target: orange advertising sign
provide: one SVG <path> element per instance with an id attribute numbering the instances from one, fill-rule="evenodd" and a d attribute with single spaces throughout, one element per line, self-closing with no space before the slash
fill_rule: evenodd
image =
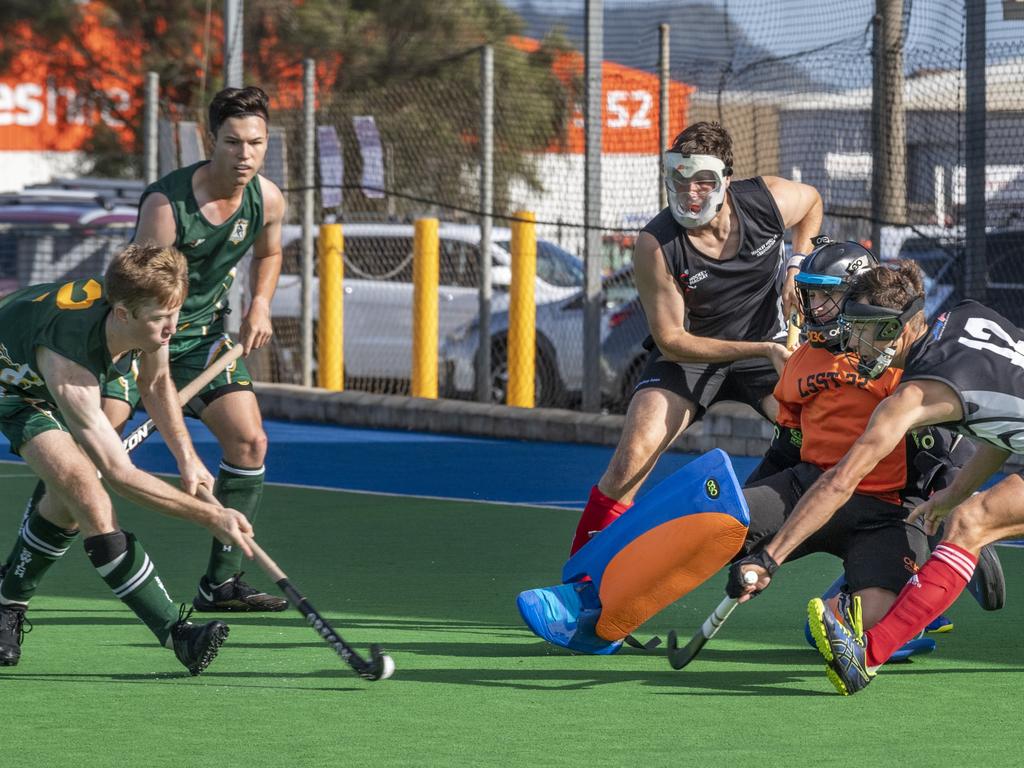
<path id="1" fill-rule="evenodd" d="M 660 96 L 660 81 L 657 75 L 606 60 L 602 67 L 602 149 L 604 153 L 625 154 L 656 154 L 665 149 L 659 146 Z M 690 94 L 696 89 L 692 85 L 669 80 L 669 141 L 686 126 Z M 585 150 L 583 105 L 575 104 L 566 139 L 547 148 L 553 153 L 581 154 Z M 554 75 L 564 82 L 584 76 L 584 60 L 582 54 L 571 52 L 557 55 L 553 64 Z M 531 38 L 512 37 L 507 39 L 511 45 L 524 51 L 531 52 L 539 49 L 539 43 Z"/>
<path id="2" fill-rule="evenodd" d="M 113 31 L 98 24 L 94 15 L 86 13 L 77 33 L 78 46 L 64 40 L 48 47 L 34 40 L 28 25 L 21 25 L 9 34 L 24 44 L 6 73 L 0 74 L 0 150 L 64 151 L 81 149 L 98 124 L 104 124 L 119 132 L 127 143 L 135 132 L 128 127 L 138 110 L 132 96 L 139 91 L 142 78 L 138 65 L 141 58 L 141 46 L 137 42 L 118 40 Z M 90 72 L 93 82 L 102 92 L 102 98 L 82 96 L 70 82 L 62 82 L 62 74 L 76 70 Z M 92 61 L 87 61 L 79 47 L 87 51 Z"/>

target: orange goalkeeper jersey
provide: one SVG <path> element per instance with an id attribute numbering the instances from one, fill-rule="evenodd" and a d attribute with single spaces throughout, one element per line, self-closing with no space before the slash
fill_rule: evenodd
<path id="1" fill-rule="evenodd" d="M 888 368 L 876 381 L 860 375 L 844 355 L 834 356 L 824 349 L 812 347 L 805 343 L 800 346 L 788 360 L 774 392 L 779 408 L 778 422 L 781 426 L 800 429 L 802 433 L 801 460 L 825 470 L 837 464 L 858 437 L 862 435 L 876 405 L 898 386 L 902 371 Z M 900 503 L 899 491 L 905 487 L 907 478 L 906 450 L 903 442 L 876 466 L 858 485 L 857 492 L 879 496 L 894 503 Z"/>

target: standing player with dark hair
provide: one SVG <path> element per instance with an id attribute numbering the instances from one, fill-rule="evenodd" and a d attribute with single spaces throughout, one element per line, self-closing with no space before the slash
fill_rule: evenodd
<path id="1" fill-rule="evenodd" d="M 173 172 L 154 183 L 143 194 L 135 240 L 177 246 L 189 261 L 190 288 L 170 350 L 172 375 L 179 388 L 198 376 L 231 342 L 224 329 L 228 293 L 239 261 L 252 246 L 253 254 L 251 302 L 241 322 L 240 339 L 246 354 L 267 344 L 272 334 L 270 306 L 281 268 L 281 228 L 285 211 L 285 199 L 275 184 L 260 175 L 268 144 L 269 105 L 267 96 L 259 87 L 226 88 L 214 96 L 208 111 L 208 126 L 213 147 L 209 160 Z M 267 442 L 249 371 L 240 359 L 188 405 L 189 414 L 201 418 L 220 442 L 223 453 L 214 493 L 224 505 L 242 510 L 251 521 L 256 517 L 262 493 Z M 288 607 L 284 600 L 257 590 L 239 579 L 241 553 L 214 539 L 206 573 L 201 577 L 194 605 L 198 611 L 279 611 Z M 130 414 L 134 399 L 122 400 L 119 391 L 107 389 L 104 409 L 114 424 L 122 424 Z"/>
<path id="2" fill-rule="evenodd" d="M 807 254 L 822 222 L 822 202 L 812 186 L 773 176 L 732 181 L 732 138 L 719 123 L 698 122 L 683 130 L 664 157 L 670 205 L 644 227 L 638 239 L 634 257 L 636 283 L 655 345 L 631 400 L 619 444 L 601 480 L 593 487 L 571 543 L 573 553 L 630 507 L 634 497 L 660 456 L 675 439 L 714 402 L 731 399 L 745 402 L 770 419 L 777 413 L 771 394 L 789 352 L 784 345 L 787 318 L 795 300 L 792 278 L 799 265 L 799 256 L 786 269 L 784 239 L 786 229 L 792 229 L 793 249 Z"/>
<path id="3" fill-rule="evenodd" d="M 952 427 L 976 441 L 977 451 L 948 487 L 936 493 L 913 512 L 909 519 L 923 519 L 932 531 L 947 515 L 944 540 L 934 549 L 931 558 L 911 578 L 887 614 L 865 633 L 856 600 L 844 620 L 825 609 L 819 597 L 809 601 L 808 618 L 819 650 L 826 659 L 828 677 L 840 693 L 853 694 L 868 685 L 896 648 L 918 633 L 953 602 L 972 577 L 982 547 L 994 541 L 1024 534 L 1024 509 L 1020 501 L 1024 488 L 1020 475 L 1012 475 L 985 492 L 972 495 L 1005 461 L 1011 452 L 1024 453 L 1024 340 L 1020 330 L 1000 315 L 977 302 L 965 301 L 929 325 L 924 316 L 923 276 L 916 262 L 899 261 L 892 267 L 877 267 L 859 279 L 842 312 L 844 347 L 858 355 L 858 369 L 873 380 L 892 368 L 903 370 L 900 386 L 876 408 L 867 429 L 841 460 L 813 485 L 765 552 L 764 562 L 747 566 L 758 575 L 758 582 L 745 590 L 752 593 L 766 588 L 776 567 L 832 518 L 859 482 L 910 430 L 939 423 Z"/>
<path id="4" fill-rule="evenodd" d="M 103 580 L 193 674 L 199 674 L 215 656 L 229 629 L 222 621 L 196 626 L 173 604 L 140 540 L 119 527 L 114 510 L 96 470 L 119 495 L 168 515 L 190 520 L 208 528 L 219 540 L 252 556 L 246 538 L 253 529 L 241 512 L 200 501 L 190 494 L 210 477 L 196 455 L 185 428 L 168 367 L 168 345 L 188 288 L 187 261 L 174 248 L 132 245 L 112 260 L 103 285 L 93 279 L 24 288 L 0 301 L 0 428 L 29 466 L 46 484 L 49 491 L 24 521 L 0 588 L 0 665 L 13 666 L 19 662 L 26 609 L 43 576 L 82 532 L 87 555 Z M 101 388 L 106 381 L 125 375 L 137 360 L 140 389 L 148 411 L 178 458 L 185 493 L 133 467 L 101 407 Z"/>
<path id="5" fill-rule="evenodd" d="M 143 191 L 134 242 L 177 247 L 188 260 L 189 287 L 176 332 L 170 342 L 170 366 L 174 383 L 179 389 L 197 377 L 232 342 L 225 329 L 229 290 L 234 280 L 238 262 L 251 247 L 253 251 L 252 300 L 241 322 L 240 340 L 246 354 L 267 344 L 272 334 L 270 307 L 281 267 L 281 230 L 285 209 L 284 197 L 274 183 L 259 175 L 267 149 L 269 113 L 268 98 L 259 87 L 225 88 L 211 100 L 207 119 L 213 148 L 209 160 L 170 172 Z M 256 517 L 262 493 L 267 442 L 250 375 L 243 361 L 239 359 L 186 406 L 187 415 L 200 417 L 216 437 L 224 453 L 213 492 L 225 506 L 240 510 L 251 520 Z M 194 606 L 199 611 L 283 611 L 287 601 L 256 589 L 240 580 L 241 553 L 230 544 L 214 539 L 206 572 L 200 579 Z M 103 410 L 119 430 L 127 420 L 140 399 L 133 376 L 107 381 L 103 391 Z M 29 504 L 28 515 L 44 492 L 40 485 Z"/>

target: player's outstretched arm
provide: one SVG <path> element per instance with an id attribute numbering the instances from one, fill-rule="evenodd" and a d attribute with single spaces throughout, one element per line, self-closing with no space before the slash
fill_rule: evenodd
<path id="1" fill-rule="evenodd" d="M 791 241 L 793 252 L 797 254 L 809 254 L 813 249 L 812 239 L 820 234 L 820 230 L 823 219 L 823 204 L 819 193 L 814 186 L 777 177 L 768 176 L 764 180 L 778 207 L 785 227 L 791 230 Z M 799 305 L 795 287 L 795 276 L 799 270 L 788 268 L 782 292 L 784 317 L 790 318 Z"/>
<path id="2" fill-rule="evenodd" d="M 908 518 L 909 523 L 921 519 L 928 535 L 934 534 L 944 519 L 951 513 L 953 509 L 965 500 L 985 482 L 994 473 L 1002 467 L 1009 455 L 1008 451 L 986 443 L 979 442 L 973 456 L 957 473 L 948 487 L 935 493 L 923 503 L 914 509 Z"/>
<path id="3" fill-rule="evenodd" d="M 729 341 L 692 335 L 685 328 L 685 304 L 682 293 L 663 255 L 658 240 L 645 231 L 639 235 L 634 256 L 634 276 L 639 295 L 647 317 L 652 336 L 666 359 L 682 362 L 726 362 L 755 357 L 766 357 L 780 368 L 788 354 L 783 345 L 767 342 Z"/>
<path id="4" fill-rule="evenodd" d="M 838 464 L 822 474 L 801 498 L 793 512 L 763 551 L 774 565 L 781 565 L 795 549 L 830 520 L 835 513 L 852 496 L 860 482 L 887 456 L 901 444 L 907 431 L 917 426 L 949 420 L 951 406 L 928 401 L 922 384 L 930 385 L 935 382 L 910 382 L 901 386 L 877 406 L 863 435 L 856 441 Z M 770 581 L 769 569 L 749 563 L 748 568 L 758 574 L 758 582 L 746 592 L 761 591 Z M 955 394 L 950 391 L 950 397 L 955 399 Z"/>
<path id="5" fill-rule="evenodd" d="M 201 484 L 212 490 L 214 483 L 213 478 L 198 456 L 185 425 L 181 407 L 178 402 L 178 394 L 170 373 L 168 348 L 164 347 L 157 351 L 140 355 L 139 363 L 138 389 L 146 410 L 177 462 L 182 488 L 190 495 L 196 495 L 197 486 Z"/>
<path id="6" fill-rule="evenodd" d="M 808 254 L 813 250 L 812 239 L 819 234 L 823 218 L 823 205 L 819 192 L 811 185 L 778 177 L 766 176 L 764 180 L 782 216 L 785 227 L 791 230 L 791 242 L 794 252 Z"/>
<path id="7" fill-rule="evenodd" d="M 253 556 L 246 537 L 253 535 L 252 527 L 241 513 L 199 500 L 136 468 L 130 461 L 116 432 L 102 410 L 99 384 L 96 378 L 82 366 L 46 348 L 41 348 L 37 354 L 37 363 L 59 410 L 76 442 L 80 445 L 115 492 L 129 500 L 167 515 L 192 521 L 207 528 L 223 542 L 238 546 L 249 558 Z"/>

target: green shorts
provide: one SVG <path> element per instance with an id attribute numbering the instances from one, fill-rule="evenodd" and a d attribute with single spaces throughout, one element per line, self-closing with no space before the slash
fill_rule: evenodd
<path id="1" fill-rule="evenodd" d="M 170 369 L 176 388 L 180 390 L 200 375 L 213 361 L 235 345 L 227 334 L 215 332 L 201 336 L 173 338 L 170 345 Z M 186 415 L 198 417 L 205 406 L 227 393 L 242 390 L 252 391 L 252 379 L 243 359 L 239 358 L 220 373 L 185 407 Z M 126 401 L 134 412 L 140 398 L 134 374 L 110 380 L 102 387 L 102 397 Z"/>
<path id="2" fill-rule="evenodd" d="M 10 442 L 11 452 L 19 456 L 22 447 L 37 435 L 55 429 L 65 432 L 69 431 L 60 413 L 51 405 L 42 401 L 27 399 L 18 394 L 0 389 L 0 429 Z"/>

